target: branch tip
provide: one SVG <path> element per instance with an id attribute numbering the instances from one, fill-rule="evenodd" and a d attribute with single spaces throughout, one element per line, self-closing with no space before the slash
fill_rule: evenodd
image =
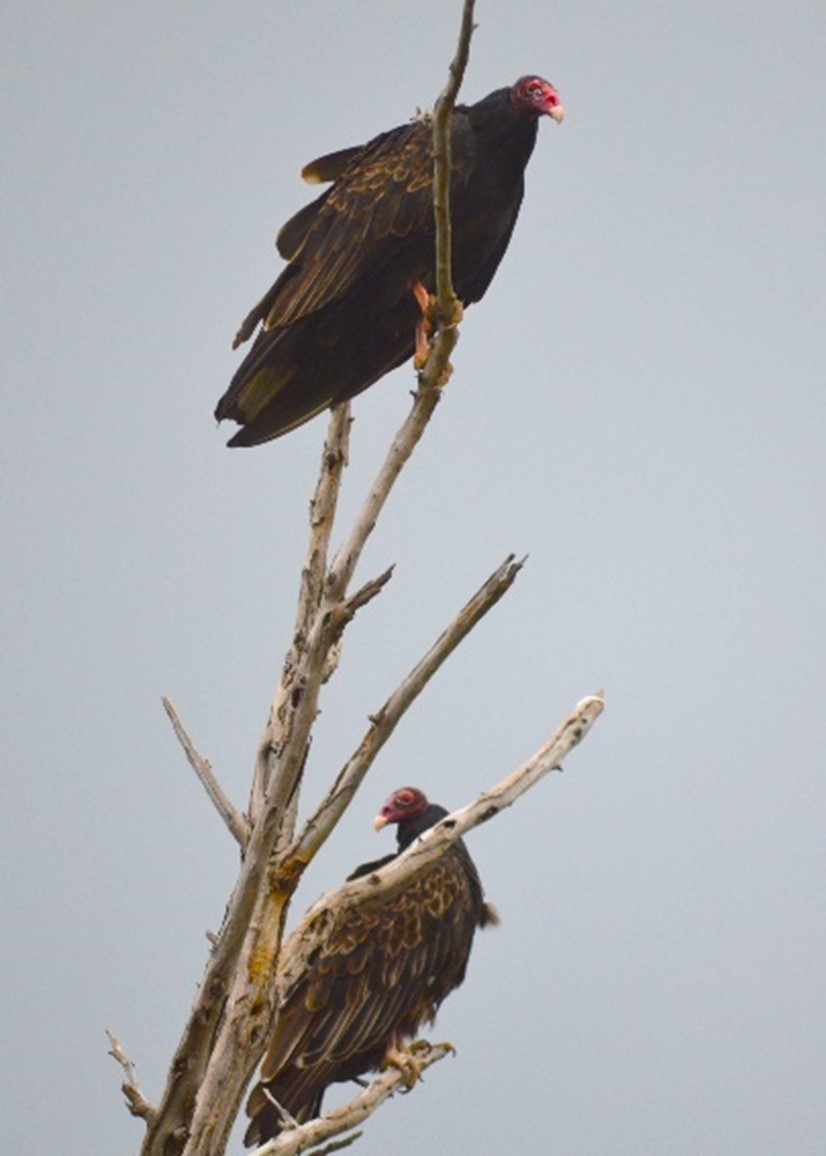
<path id="1" fill-rule="evenodd" d="M 126 1107 L 132 1115 L 143 1119 L 149 1124 L 155 1116 L 156 1109 L 143 1095 L 139 1087 L 135 1066 L 131 1060 L 127 1057 L 114 1033 L 109 1028 L 105 1029 L 110 1045 L 109 1053 L 124 1071 L 125 1079 L 121 1086 L 122 1091 L 126 1100 Z"/>
<path id="2" fill-rule="evenodd" d="M 190 765 L 196 774 L 211 801 L 230 832 L 244 851 L 249 839 L 249 825 L 245 817 L 235 809 L 220 785 L 210 763 L 197 751 L 170 699 L 165 696 L 161 696 L 162 703 L 173 729 Z"/>

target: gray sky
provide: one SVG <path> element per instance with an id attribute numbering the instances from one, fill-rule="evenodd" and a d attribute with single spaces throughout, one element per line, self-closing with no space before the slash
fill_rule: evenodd
<path id="1" fill-rule="evenodd" d="M 516 237 L 488 297 L 467 314 L 448 392 L 365 557 L 364 578 L 396 562 L 393 584 L 351 628 L 340 674 L 326 696 L 307 781 L 309 806 L 360 739 L 366 719 L 482 580 L 511 551 L 531 557 L 516 586 L 411 711 L 298 898 L 298 908 L 393 840 L 374 836 L 368 822 L 392 787 L 413 781 L 449 807 L 462 804 L 529 756 L 580 697 L 604 686 L 609 707 L 585 746 L 518 806 L 471 836 L 471 848 L 504 924 L 478 939 L 467 984 L 446 1003 L 433 1036 L 453 1040 L 459 1055 L 372 1119 L 359 1154 L 528 1151 L 590 1156 L 822 1152 L 824 781 L 820 719 L 826 640 L 823 621 L 824 355 L 822 51 L 826 10 L 817 3 L 480 3 L 466 100 L 537 70 L 556 83 L 569 114 L 563 127 L 542 123 Z M 454 44 L 459 3 L 50 4 L 12 3 L 4 31 L 3 443 L 4 887 L 4 1146 L 12 1153 L 49 1141 L 77 1156 L 136 1151 L 142 1128 L 124 1111 L 102 1029 L 111 1025 L 137 1064 L 146 1094 L 156 1098 L 236 872 L 235 851 L 184 762 L 158 702 L 167 693 L 237 803 L 244 805 L 254 750 L 288 638 L 324 419 L 258 451 L 227 451 L 210 413 L 239 359 L 229 348 L 237 324 L 280 268 L 272 244 L 278 226 L 311 195 L 298 178 L 303 162 L 399 123 L 438 94 Z M 344 510 L 354 510 L 408 404 L 409 367 L 358 399 Z"/>

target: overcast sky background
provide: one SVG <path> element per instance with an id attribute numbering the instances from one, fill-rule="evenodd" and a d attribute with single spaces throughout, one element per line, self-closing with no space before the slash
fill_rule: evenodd
<path id="1" fill-rule="evenodd" d="M 452 383 L 364 558 L 363 580 L 395 562 L 393 583 L 351 626 L 339 675 L 327 691 L 306 783 L 309 808 L 356 744 L 375 709 L 473 591 L 510 551 L 531 557 L 517 584 L 411 710 L 298 897 L 295 915 L 354 866 L 392 846 L 369 823 L 388 792 L 409 781 L 450 807 L 462 805 L 531 755 L 580 697 L 604 686 L 608 709 L 565 768 L 469 841 L 502 927 L 478 938 L 467 984 L 445 1004 L 433 1037 L 451 1039 L 459 1053 L 370 1121 L 359 1154 L 554 1152 L 578 1155 L 821 1153 L 824 1149 L 824 652 L 824 124 L 822 3 L 481 2 L 463 97 L 471 101 L 531 70 L 555 82 L 569 114 L 563 126 L 542 122 L 515 239 L 489 295 L 465 318 Z M 159 705 L 166 692 L 239 807 L 245 804 L 255 747 L 288 641 L 325 418 L 261 449 L 228 451 L 211 412 L 240 358 L 229 347 L 239 321 L 279 271 L 275 231 L 311 194 L 298 177 L 304 162 L 399 123 L 439 94 L 456 40 L 460 3 L 51 3 L 29 0 L 6 7 L 3 54 L 3 617 L 3 1148 L 12 1153 L 47 1144 L 78 1156 L 136 1152 L 143 1127 L 124 1111 L 103 1028 L 114 1028 L 155 1100 L 237 871 L 234 847 L 185 763 Z M 354 511 L 408 405 L 409 366 L 358 399 L 343 514 Z"/>

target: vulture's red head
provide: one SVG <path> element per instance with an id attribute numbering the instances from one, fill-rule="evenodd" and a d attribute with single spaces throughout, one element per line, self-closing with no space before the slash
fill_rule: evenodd
<path id="1" fill-rule="evenodd" d="M 537 117 L 547 115 L 553 118 L 559 124 L 564 118 L 564 109 L 555 88 L 549 82 L 538 76 L 529 75 L 521 78 L 516 82 L 511 90 L 511 102 L 516 110 L 526 115 Z"/>
<path id="2" fill-rule="evenodd" d="M 389 824 L 405 822 L 417 818 L 427 810 L 429 803 L 427 798 L 422 791 L 411 787 L 404 787 L 394 792 L 387 800 L 374 821 L 374 827 L 377 832 Z"/>

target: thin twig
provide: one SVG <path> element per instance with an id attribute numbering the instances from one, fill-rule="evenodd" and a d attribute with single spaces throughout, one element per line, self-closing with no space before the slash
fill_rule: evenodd
<path id="1" fill-rule="evenodd" d="M 452 326 L 455 315 L 456 300 L 452 280 L 452 255 L 450 209 L 451 159 L 450 121 L 469 57 L 470 42 L 474 26 L 473 21 L 474 0 L 465 0 L 457 49 L 450 65 L 448 81 L 437 101 L 433 115 L 434 167 L 433 198 L 436 229 L 436 302 L 437 319 L 440 330 Z"/>
<path id="2" fill-rule="evenodd" d="M 162 703 L 177 737 L 189 762 L 225 824 L 244 851 L 248 843 L 250 830 L 248 822 L 241 813 L 236 810 L 218 782 L 210 763 L 199 754 L 186 731 L 174 706 L 167 697 L 162 696 Z"/>
<path id="3" fill-rule="evenodd" d="M 337 669 L 341 657 L 343 641 L 343 630 L 359 610 L 380 594 L 393 575 L 394 566 L 390 566 L 381 574 L 366 583 L 331 611 L 332 619 L 339 634 L 337 641 L 330 648 L 326 658 L 322 679 L 323 683 L 328 682 Z"/>
<path id="4" fill-rule="evenodd" d="M 107 1027 L 106 1032 L 110 1045 L 109 1053 L 122 1068 L 125 1075 L 125 1080 L 121 1087 L 127 1102 L 127 1106 L 131 1114 L 150 1122 L 155 1114 L 156 1109 L 144 1096 L 140 1090 L 134 1063 L 127 1057 L 115 1035 Z"/>
<path id="5" fill-rule="evenodd" d="M 394 571 L 394 566 L 390 566 L 381 574 L 367 582 L 344 601 L 335 613 L 337 618 L 349 621 L 356 613 L 360 609 L 366 605 L 381 592 L 392 576 Z"/>

